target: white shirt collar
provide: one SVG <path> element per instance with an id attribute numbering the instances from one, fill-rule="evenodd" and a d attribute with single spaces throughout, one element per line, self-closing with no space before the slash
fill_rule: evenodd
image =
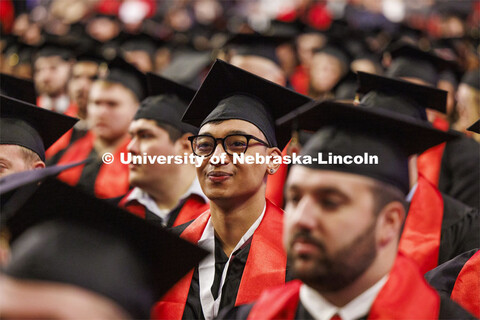
<path id="1" fill-rule="evenodd" d="M 127 202 L 135 200 L 144 206 L 151 212 L 162 219 L 162 225 L 166 226 L 168 220 L 168 216 L 172 210 L 166 209 L 159 209 L 156 203 L 151 196 L 140 188 L 136 186 L 132 191 L 127 198 Z M 181 201 L 186 198 L 193 194 L 200 196 L 206 202 L 210 201 L 204 194 L 200 186 L 199 182 L 196 177 L 193 182 L 189 188 L 182 196 L 179 201 Z"/>
<path id="2" fill-rule="evenodd" d="M 210 218 L 202 235 L 198 243 L 199 246 L 209 251 L 210 253 L 207 257 L 200 262 L 198 267 L 199 275 L 199 287 L 201 304 L 203 313 L 206 320 L 214 319 L 218 314 L 222 293 L 224 283 L 233 252 L 234 254 L 254 233 L 263 219 L 266 209 L 266 205 L 265 205 L 262 213 L 256 221 L 251 226 L 239 241 L 230 255 L 228 261 L 223 270 L 217 299 L 215 300 L 211 292 L 211 288 L 213 284 L 215 275 L 215 257 L 214 253 L 215 249 L 215 238 L 213 225 Z"/>
<path id="3" fill-rule="evenodd" d="M 414 195 L 417 189 L 418 185 L 418 183 L 416 183 L 411 189 L 406 197 L 405 201 L 411 202 Z"/>
<path id="4" fill-rule="evenodd" d="M 300 289 L 300 300 L 302 304 L 311 315 L 317 320 L 328 320 L 337 313 L 340 316 L 342 320 L 351 320 L 360 318 L 365 316 L 368 314 L 371 307 L 378 294 L 388 279 L 388 275 L 386 275 L 375 284 L 343 307 L 339 308 L 333 305 L 329 302 L 320 294 L 315 290 L 305 284 L 302 285 Z"/>
<path id="5" fill-rule="evenodd" d="M 60 113 L 64 113 L 68 108 L 70 104 L 70 100 L 68 96 L 64 94 L 57 98 L 53 99 L 50 97 L 46 95 L 42 95 L 41 98 L 41 107 L 46 109 Z"/>

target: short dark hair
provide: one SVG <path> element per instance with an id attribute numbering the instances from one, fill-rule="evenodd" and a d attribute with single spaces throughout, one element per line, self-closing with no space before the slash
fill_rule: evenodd
<path id="1" fill-rule="evenodd" d="M 35 152 L 29 149 L 22 146 L 18 146 L 20 147 L 20 151 L 24 160 L 27 165 L 31 165 L 36 162 L 41 161 L 42 161 L 39 155 Z"/>
<path id="2" fill-rule="evenodd" d="M 157 126 L 161 128 L 167 132 L 169 136 L 169 138 L 172 143 L 174 143 L 183 136 L 184 133 L 179 129 L 172 125 L 164 122 L 157 121 L 155 120 Z"/>
<path id="3" fill-rule="evenodd" d="M 382 209 L 388 204 L 392 202 L 396 202 L 397 201 L 405 205 L 405 198 L 404 194 L 401 190 L 394 186 L 377 180 L 376 179 L 371 187 L 370 186 L 374 202 L 374 212 L 377 217 Z"/>

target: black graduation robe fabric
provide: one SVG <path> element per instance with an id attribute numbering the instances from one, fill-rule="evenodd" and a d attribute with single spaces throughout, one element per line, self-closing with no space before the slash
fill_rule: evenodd
<path id="1" fill-rule="evenodd" d="M 287 270 L 287 258 L 282 246 L 281 237 L 283 221 L 283 211 L 268 200 L 266 200 L 266 207 L 263 219 L 253 234 L 235 254 L 228 269 L 228 276 L 222 292 L 221 306 L 227 307 L 231 304 L 239 305 L 255 301 L 264 289 L 285 283 Z M 163 296 L 152 309 L 152 319 L 175 319 L 202 318 L 198 287 L 198 275 L 194 275 L 196 270 L 194 269 Z M 173 233 L 180 233 L 182 238 L 193 243 L 198 243 L 210 218 L 210 211 L 206 211 L 188 225 L 182 225 L 173 229 Z M 215 247 L 216 272 L 214 278 L 213 291 L 218 292 L 221 274 L 227 259 L 217 239 Z"/>
<path id="2" fill-rule="evenodd" d="M 251 237 L 242 247 L 232 254 L 232 260 L 230 263 L 222 291 L 222 295 L 219 310 L 228 310 L 234 307 L 241 280 L 250 249 L 251 241 Z M 183 319 L 199 319 L 204 320 L 200 299 L 199 284 L 199 277 L 198 268 L 196 268 L 193 275 L 183 315 Z M 220 286 L 221 276 L 228 259 L 222 248 L 220 240 L 215 237 L 215 271 L 214 282 L 211 289 L 214 296 Z M 175 228 L 171 229 L 173 233 L 179 235 L 192 223 L 189 222 Z M 291 280 L 287 268 L 286 277 L 286 281 Z"/>
<path id="3" fill-rule="evenodd" d="M 444 151 L 441 162 L 440 174 L 438 187 L 440 191 L 458 200 L 471 207 L 480 208 L 480 144 L 473 139 L 467 137 L 463 137 L 459 139 L 447 142 Z"/>
<path id="4" fill-rule="evenodd" d="M 68 148 L 67 148 L 57 164 L 63 164 L 75 162 L 87 159 L 90 161 L 84 165 L 66 170 L 58 176 L 59 179 L 72 186 L 77 186 L 94 195 L 98 198 L 104 199 L 117 197 L 126 193 L 129 189 L 128 177 L 129 173 L 128 165 L 124 164 L 120 161 L 120 155 L 128 153 L 127 146 L 130 140 L 126 139 L 113 151 L 114 161 L 109 164 L 104 164 L 101 157 L 97 153 L 94 148 L 95 137 L 92 132 L 88 132 L 85 136 L 79 139 Z"/>
<path id="5" fill-rule="evenodd" d="M 460 306 L 455 302 L 441 295 L 440 296 L 440 310 L 439 319 L 477 319 L 469 313 Z M 217 318 L 217 320 L 228 319 L 242 320 L 247 319 L 250 312 L 254 304 L 249 304 L 231 308 L 233 309 L 225 309 L 221 312 Z M 300 301 L 294 319 L 303 320 L 313 320 L 315 319 L 305 308 Z M 365 320 L 369 317 L 366 314 L 364 317 L 358 318 L 358 320 Z"/>
<path id="6" fill-rule="evenodd" d="M 455 283 L 460 272 L 466 263 L 479 249 L 473 249 L 462 254 L 440 265 L 436 268 L 432 270 L 425 274 L 425 278 L 431 286 L 437 290 L 441 294 L 450 297 L 452 293 Z M 478 245 L 480 246 L 480 242 Z"/>
<path id="7" fill-rule="evenodd" d="M 480 243 L 480 214 L 478 209 L 469 207 L 447 195 L 443 194 L 442 195 L 444 202 L 444 209 L 441 234 L 438 264 L 441 264 L 451 259 L 464 252 L 477 248 Z"/>
<path id="8" fill-rule="evenodd" d="M 181 200 L 177 207 L 171 210 L 168 216 L 165 226 L 168 229 L 185 224 L 185 222 L 194 220 L 199 215 L 209 208 L 209 206 L 201 196 L 194 194 L 192 194 L 186 198 Z M 108 199 L 109 202 L 126 210 L 154 224 L 163 227 L 162 219 L 143 205 L 137 201 L 127 202 L 126 201 L 133 189 L 126 194 L 119 197 Z"/>

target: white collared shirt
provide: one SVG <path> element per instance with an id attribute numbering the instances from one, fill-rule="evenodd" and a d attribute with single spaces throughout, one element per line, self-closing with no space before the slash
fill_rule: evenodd
<path id="1" fill-rule="evenodd" d="M 132 191 L 127 198 L 127 202 L 135 200 L 144 206 L 151 212 L 160 218 L 161 218 L 163 226 L 166 226 L 170 214 L 172 210 L 166 209 L 159 209 L 156 203 L 151 196 L 140 188 L 136 186 Z M 208 203 L 208 198 L 204 194 L 197 178 L 195 178 L 188 190 L 185 192 L 179 200 L 179 202 L 194 194 L 198 195 L 203 198 L 206 203 Z"/>
<path id="2" fill-rule="evenodd" d="M 266 208 L 266 204 L 259 218 L 255 221 L 239 241 L 230 255 L 228 261 L 223 270 L 219 289 L 219 293 L 216 300 L 212 295 L 211 288 L 214 282 L 215 274 L 215 232 L 210 218 L 202 235 L 198 243 L 199 246 L 209 251 L 210 253 L 207 257 L 200 262 L 198 267 L 199 277 L 199 283 L 200 299 L 203 313 L 206 320 L 214 319 L 218 314 L 224 284 L 229 266 L 232 256 L 254 233 L 263 219 Z"/>
<path id="3" fill-rule="evenodd" d="M 418 185 L 418 183 L 416 183 L 411 189 L 406 197 L 405 201 L 411 202 L 414 195 L 417 189 Z"/>
<path id="4" fill-rule="evenodd" d="M 333 305 L 329 302 L 318 292 L 305 284 L 302 284 L 300 291 L 300 301 L 307 311 L 317 320 L 330 320 L 336 313 L 340 316 L 342 320 L 351 320 L 358 319 L 367 315 L 370 310 L 372 305 L 378 294 L 388 279 L 388 275 L 386 275 L 375 284 L 343 307 L 339 308 Z"/>
<path id="5" fill-rule="evenodd" d="M 53 99 L 50 97 L 46 95 L 42 95 L 41 98 L 41 107 L 48 110 L 63 114 L 68 108 L 70 104 L 70 100 L 68 96 L 67 95 L 63 95 L 57 98 Z"/>

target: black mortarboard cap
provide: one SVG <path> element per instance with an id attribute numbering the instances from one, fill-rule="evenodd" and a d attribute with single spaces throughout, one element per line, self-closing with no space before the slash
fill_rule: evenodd
<path id="1" fill-rule="evenodd" d="M 11 174 L 4 176 L 0 178 L 0 210 L 2 213 L 0 217 L 0 226 L 13 214 L 17 211 L 34 192 L 38 183 L 47 178 L 55 176 L 61 172 L 70 168 L 87 163 L 85 162 L 91 161 L 87 159 L 79 162 L 60 165 L 56 165 L 38 169 L 34 169 Z"/>
<path id="2" fill-rule="evenodd" d="M 378 156 L 378 164 L 325 164 L 314 161 L 306 166 L 316 169 L 339 171 L 367 176 L 394 186 L 406 194 L 409 190 L 408 159 L 409 155 L 416 154 L 440 143 L 457 138 L 456 134 L 442 131 L 435 129 L 428 123 L 383 109 L 376 109 L 330 101 L 312 102 L 301 107 L 285 116 L 276 122 L 286 130 L 292 128 L 314 131 L 318 131 L 307 143 L 302 150 L 302 154 L 317 158 L 320 152 L 324 155 L 324 161 L 330 151 L 333 155 L 350 156 L 360 155 L 363 159 L 365 153 Z"/>
<path id="3" fill-rule="evenodd" d="M 361 99 L 362 104 L 368 107 L 381 108 L 404 114 L 421 120 L 428 121 L 425 109 L 430 108 L 442 113 L 446 113 L 447 92 L 436 88 L 412 83 L 407 81 L 399 80 L 358 71 L 357 75 L 359 86 L 357 92 L 366 95 Z"/>
<path id="4" fill-rule="evenodd" d="M 250 34 L 244 34 L 240 33 L 232 36 L 225 44 L 226 48 L 232 49 L 235 53 L 235 55 L 245 56 L 249 56 L 251 55 L 263 57 L 279 64 L 278 58 L 275 51 L 278 46 L 284 43 L 291 41 L 292 38 L 287 36 L 268 36 L 256 33 Z"/>
<path id="5" fill-rule="evenodd" d="M 350 64 L 353 59 L 352 55 L 345 45 L 342 39 L 334 38 L 330 38 L 326 44 L 321 48 L 316 49 L 313 53 L 324 53 L 334 57 L 340 61 L 344 66 L 346 72 L 350 68 Z"/>
<path id="6" fill-rule="evenodd" d="M 474 132 L 478 134 L 480 134 L 480 119 L 478 120 L 473 124 L 469 127 L 466 129 L 469 131 Z"/>
<path id="7" fill-rule="evenodd" d="M 102 45 L 98 42 L 98 47 L 88 46 L 83 50 L 82 50 L 77 54 L 76 59 L 77 62 L 84 61 L 90 61 L 99 64 L 106 62 L 106 60 L 102 55 L 100 51 L 100 47 Z"/>
<path id="8" fill-rule="evenodd" d="M 23 101 L 2 95 L 0 95 L 0 144 L 7 144 L 18 145 L 29 149 L 38 154 L 41 159 L 45 162 L 45 150 L 47 149 L 76 123 L 78 119 L 67 116 L 41 108 Z"/>
<path id="9" fill-rule="evenodd" d="M 4 73 L 0 73 L 0 93 L 4 95 L 25 101 L 31 104 L 36 104 L 36 93 L 33 81 L 26 79 L 15 77 Z"/>
<path id="10" fill-rule="evenodd" d="M 477 69 L 469 71 L 465 73 L 460 82 L 468 85 L 473 88 L 477 90 L 480 90 L 480 69 L 477 68 Z"/>
<path id="11" fill-rule="evenodd" d="M 290 22 L 278 20 L 271 20 L 269 28 L 264 32 L 266 35 L 283 36 L 289 37 L 293 39 L 295 37 L 301 33 L 305 29 L 305 24 L 298 20 Z"/>
<path id="12" fill-rule="evenodd" d="M 200 84 L 203 71 L 210 65 L 212 61 L 211 54 L 208 52 L 200 52 L 193 50 L 184 50 L 175 53 L 170 64 L 161 72 L 161 75 L 176 82 L 186 85 L 197 86 Z"/>
<path id="13" fill-rule="evenodd" d="M 109 298 L 127 311 L 132 318 L 149 318 L 150 309 L 159 298 L 206 255 L 205 251 L 161 228 L 103 201 L 86 194 L 57 180 L 49 179 L 40 185 L 34 193 L 16 213 L 5 224 L 12 240 L 11 259 L 3 271 L 10 276 L 17 278 L 66 283 L 87 289 Z"/>
<path id="14" fill-rule="evenodd" d="M 59 56 L 64 60 L 68 60 L 73 58 L 75 50 L 77 50 L 79 44 L 78 39 L 76 40 L 69 37 L 65 37 L 52 35 L 48 34 L 43 44 L 40 45 L 35 55 L 35 59 L 40 57 Z"/>
<path id="15" fill-rule="evenodd" d="M 443 59 L 429 51 L 424 51 L 412 45 L 403 43 L 395 44 L 390 52 L 393 60 L 391 65 L 387 71 L 387 76 L 396 78 L 403 77 L 418 78 L 434 86 L 437 84 L 439 73 L 440 72 L 446 69 L 455 69 L 456 67 L 454 63 Z"/>
<path id="16" fill-rule="evenodd" d="M 253 124 L 262 131 L 271 146 L 277 146 L 282 149 L 290 138 L 290 133 L 277 131 L 277 137 L 275 133 L 275 120 L 307 102 L 311 101 L 311 99 L 286 88 L 229 64 L 221 60 L 216 60 L 203 83 L 193 99 L 183 117 L 183 121 L 199 127 L 211 121 L 237 119 L 246 121 Z"/>
<path id="17" fill-rule="evenodd" d="M 158 123 L 166 123 L 171 125 L 180 130 L 184 133 L 188 132 L 196 134 L 198 132 L 198 128 L 181 121 L 183 115 L 194 95 L 196 91 L 188 87 L 152 73 L 147 73 L 147 80 L 149 95 L 141 104 L 134 118 L 135 120 L 140 119 L 149 119 L 154 120 Z"/>
<path id="18" fill-rule="evenodd" d="M 156 49 L 155 41 L 152 36 L 143 33 L 135 35 L 129 35 L 123 42 L 120 49 L 126 52 L 133 51 L 144 51 L 148 53 L 150 57 L 154 56 Z"/>
<path id="19" fill-rule="evenodd" d="M 141 101 L 146 97 L 147 93 L 147 86 L 146 77 L 144 73 L 143 73 L 134 66 L 118 56 L 108 64 L 109 71 L 105 79 L 107 81 L 121 84 L 132 91 L 135 94 L 139 101 Z"/>

